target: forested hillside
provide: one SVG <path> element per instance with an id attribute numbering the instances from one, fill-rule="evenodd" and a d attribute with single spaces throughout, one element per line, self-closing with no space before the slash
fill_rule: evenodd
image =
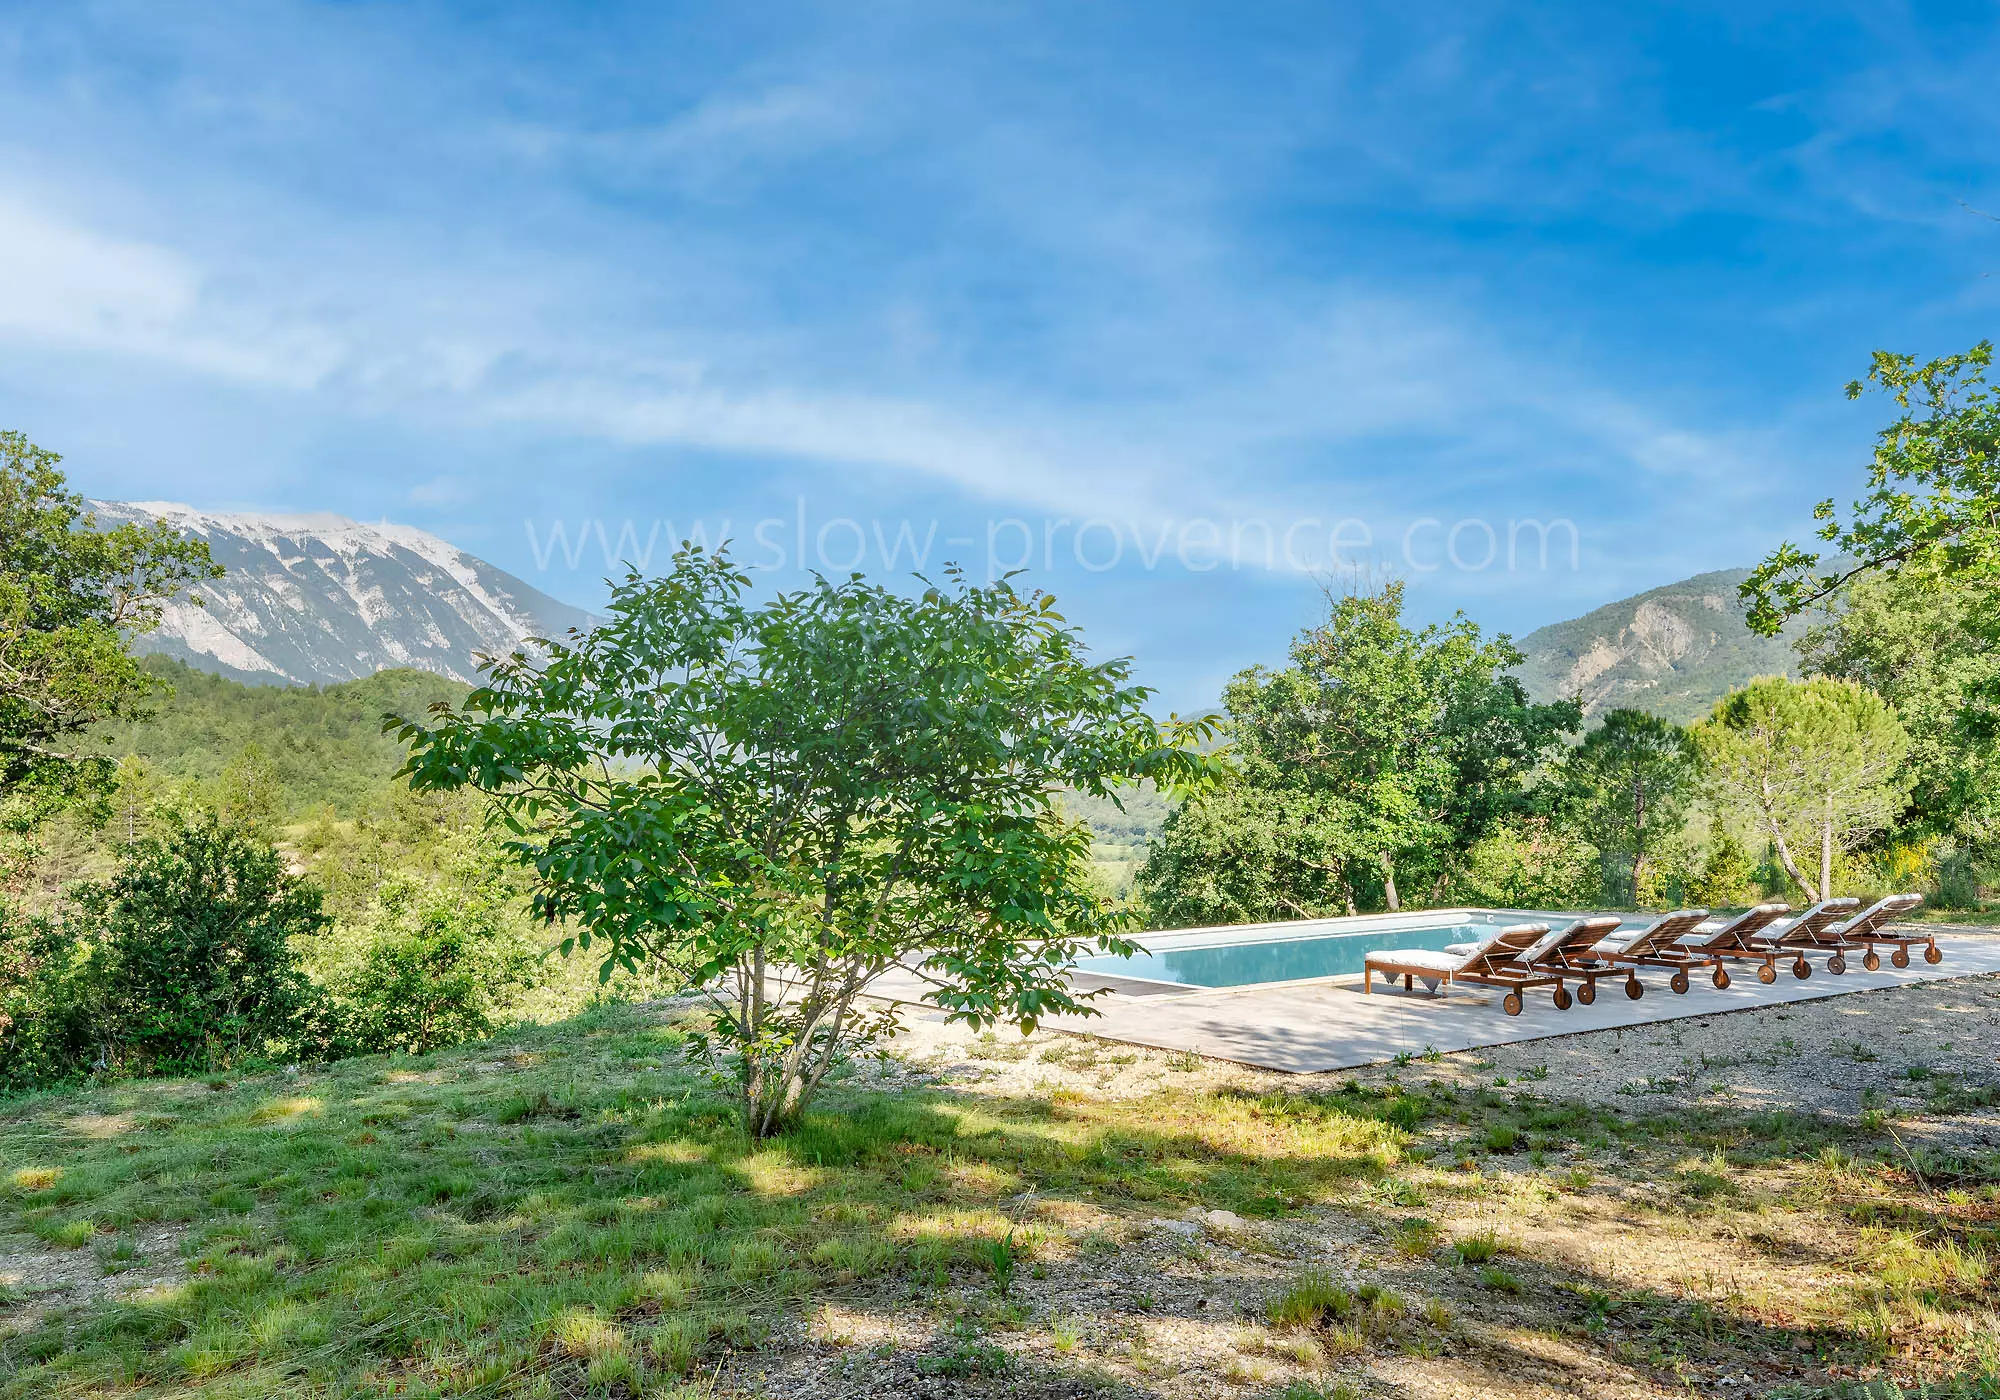
<path id="1" fill-rule="evenodd" d="M 164 777 L 212 783 L 230 763 L 254 746 L 278 773 L 288 814 L 297 815 L 331 804 L 343 815 L 351 815 L 382 789 L 404 759 L 402 744 L 381 731 L 385 712 L 416 716 L 435 701 L 462 698 L 469 686 L 424 670 L 388 670 L 363 679 L 321 687 L 250 685 L 212 675 L 163 657 L 149 657 L 144 667 L 171 687 L 150 719 L 108 726 L 105 732 L 115 754 L 140 756 Z"/>
<path id="2" fill-rule="evenodd" d="M 1519 640 L 1525 660 L 1516 670 L 1532 696 L 1542 701 L 1579 697 L 1589 718 L 1620 707 L 1635 708 L 1684 724 L 1706 716 L 1715 701 L 1758 675 L 1797 674 L 1794 642 L 1806 625 L 1804 618 L 1788 624 L 1780 635 L 1765 638 L 1748 629 L 1738 589 L 1750 573 L 1747 568 L 1705 573 L 1608 604 L 1581 617 L 1544 626 Z"/>

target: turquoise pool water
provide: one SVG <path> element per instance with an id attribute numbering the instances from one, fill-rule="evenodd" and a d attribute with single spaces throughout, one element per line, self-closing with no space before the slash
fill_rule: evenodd
<path id="1" fill-rule="evenodd" d="M 1154 935 L 1141 939 L 1147 950 L 1133 957 L 1085 957 L 1075 963 L 1079 971 L 1209 988 L 1227 987 L 1362 973 L 1365 956 L 1373 951 L 1414 948 L 1440 949 L 1453 942 L 1471 941 L 1494 927 L 1547 917 L 1508 911 L 1475 911 L 1453 916 L 1453 922 L 1418 926 L 1370 927 L 1367 917 L 1295 925 L 1291 933 L 1264 932 L 1288 926 L 1265 926 L 1233 935 L 1229 929 Z M 1320 926 L 1341 926 L 1325 932 L 1313 931 Z"/>

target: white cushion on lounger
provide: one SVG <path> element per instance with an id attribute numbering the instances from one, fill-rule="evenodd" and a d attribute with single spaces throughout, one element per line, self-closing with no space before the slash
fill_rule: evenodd
<path id="1" fill-rule="evenodd" d="M 1520 955 L 1522 961 L 1531 962 L 1547 956 L 1564 943 L 1580 925 L 1590 921 L 1593 916 L 1586 916 L 1544 935 L 1533 945 Z M 1443 951 L 1463 958 L 1477 950 L 1482 944 L 1471 942 L 1448 944 Z M 1593 945 L 1604 940 L 1593 940 Z"/>
<path id="2" fill-rule="evenodd" d="M 1388 950 L 1367 954 L 1367 962 L 1393 962 L 1399 969 L 1407 967 L 1437 970 L 1442 973 L 1461 970 L 1470 951 L 1481 945 L 1468 945 L 1467 952 L 1454 955 L 1445 950 L 1426 950 L 1420 949 Z"/>
<path id="3" fill-rule="evenodd" d="M 1649 927 L 1628 931 L 1621 931 L 1603 941 L 1600 946 L 1607 952 L 1621 953 L 1654 931 Z"/>
<path id="4" fill-rule="evenodd" d="M 1915 908 L 1923 902 L 1921 894 L 1907 893 L 1887 896 L 1829 931 L 1829 937 L 1836 940 L 1863 932 L 1872 932 L 1898 916 Z"/>

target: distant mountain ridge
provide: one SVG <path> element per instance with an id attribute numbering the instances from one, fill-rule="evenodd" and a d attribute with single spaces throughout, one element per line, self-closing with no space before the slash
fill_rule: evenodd
<path id="1" fill-rule="evenodd" d="M 196 590 L 206 606 L 171 605 L 159 630 L 141 639 L 138 649 L 250 684 L 338 684 L 395 668 L 415 668 L 468 683 L 477 680 L 476 654 L 505 654 L 531 636 L 556 636 L 591 623 L 590 616 L 426 531 L 390 523 L 368 524 L 329 514 L 286 515 L 206 512 L 175 503 L 91 503 L 103 521 L 162 520 L 207 543 L 227 575 Z M 1797 673 L 1794 641 L 1807 624 L 1796 620 L 1775 638 L 1750 633 L 1737 590 L 1748 569 L 1710 571 L 1608 604 L 1578 618 L 1545 626 L 1518 640 L 1525 659 L 1516 670 L 1535 699 L 1582 698 L 1588 717 L 1619 707 L 1637 707 L 1683 723 L 1704 716 L 1717 699 L 1756 675 Z"/>
<path id="2" fill-rule="evenodd" d="M 253 684 L 328 684 L 360 679 L 390 668 L 416 668 L 465 682 L 477 679 L 476 654 L 505 654 L 530 636 L 558 636 L 591 620 L 585 611 L 560 602 L 511 575 L 425 531 L 392 523 L 366 524 L 331 514 L 287 515 L 212 513 L 172 503 L 90 503 L 104 522 L 161 520 L 206 543 L 227 575 L 195 590 L 205 606 L 182 602 L 168 606 L 161 628 L 141 639 L 137 650 L 174 657 L 203 670 Z"/>
<path id="3" fill-rule="evenodd" d="M 1637 708 L 1683 723 L 1704 717 L 1718 699 L 1757 675 L 1798 675 L 1794 642 L 1809 623 L 1796 619 L 1774 638 L 1751 633 L 1745 622 L 1746 608 L 1736 591 L 1751 571 L 1732 569 L 1704 573 L 1606 605 L 1575 619 L 1539 628 L 1516 643 L 1527 659 L 1516 669 L 1532 697 L 1542 701 L 1579 696 L 1589 717 L 1617 708 Z"/>

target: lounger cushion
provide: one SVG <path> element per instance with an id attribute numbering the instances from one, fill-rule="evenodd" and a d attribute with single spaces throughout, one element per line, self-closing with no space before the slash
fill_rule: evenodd
<path id="1" fill-rule="evenodd" d="M 1604 937 L 1578 938 L 1580 927 L 1594 921 L 1582 919 L 1544 936 L 1519 956 L 1523 962 L 1534 962 L 1548 957 L 1574 939 L 1593 948 L 1606 941 Z M 1462 957 L 1468 956 L 1480 947 L 1479 943 L 1466 942 L 1447 945 L 1444 952 Z"/>
<path id="2" fill-rule="evenodd" d="M 1697 952 L 1734 948 L 1749 948 L 1751 941 L 1778 919 L 1790 912 L 1789 905 L 1777 901 L 1753 907 L 1705 937 L 1684 939 L 1684 947 Z"/>
<path id="3" fill-rule="evenodd" d="M 1838 939 L 1874 932 L 1897 917 L 1914 909 L 1924 902 L 1920 894 L 1906 893 L 1888 896 L 1829 931 L 1829 936 Z"/>
<path id="4" fill-rule="evenodd" d="M 1538 923 L 1525 923 L 1497 929 L 1463 953 L 1454 954 L 1444 950 L 1415 949 L 1385 950 L 1367 954 L 1367 966 L 1422 973 L 1435 970 L 1441 974 L 1467 974 L 1490 963 L 1494 958 L 1517 959 L 1524 948 L 1548 935 L 1547 925 Z"/>
<path id="5" fill-rule="evenodd" d="M 1441 973 L 1456 972 L 1464 966 L 1468 954 L 1481 945 L 1468 945 L 1466 953 L 1453 954 L 1445 950 L 1410 949 L 1404 950 L 1388 950 L 1369 953 L 1366 958 L 1367 963 L 1380 966 L 1390 965 L 1400 970 L 1405 968 L 1431 970 Z"/>
<path id="6" fill-rule="evenodd" d="M 1779 945 L 1819 949 L 1840 944 L 1839 936 L 1829 933 L 1830 928 L 1857 907 L 1859 901 L 1849 897 L 1838 897 L 1818 903 L 1782 925 L 1772 925 L 1778 931 L 1772 941 Z"/>
<path id="7" fill-rule="evenodd" d="M 1643 929 L 1613 933 L 1599 945 L 1607 953 L 1624 955 L 1644 943 L 1652 944 L 1647 951 L 1669 946 L 1691 937 L 1708 917 L 1707 910 L 1693 909 L 1674 911 L 1661 917 Z"/>

